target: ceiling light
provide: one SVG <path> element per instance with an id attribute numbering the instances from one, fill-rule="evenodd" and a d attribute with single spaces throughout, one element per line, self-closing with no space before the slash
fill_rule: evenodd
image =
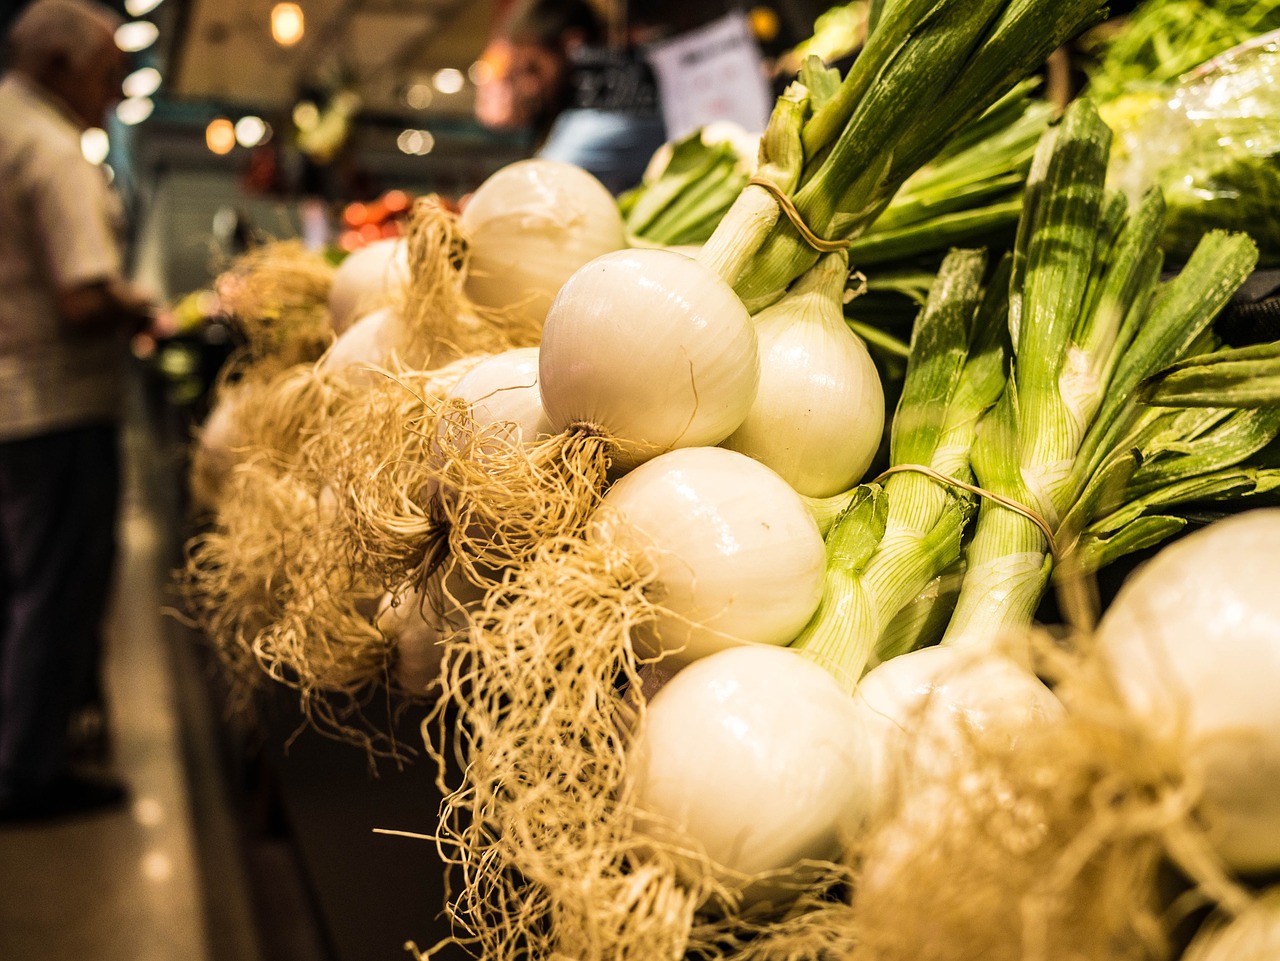
<path id="1" fill-rule="evenodd" d="M 397 146 L 403 153 L 420 156 L 430 153 L 435 144 L 434 136 L 428 130 L 414 129 L 405 129 L 397 138 Z"/>
<path id="2" fill-rule="evenodd" d="M 263 119 L 249 114 L 237 121 L 234 127 L 235 138 L 240 145 L 246 147 L 253 147 L 265 141 L 269 127 Z"/>
<path id="3" fill-rule="evenodd" d="M 319 110 L 315 103 L 304 100 L 296 104 L 292 112 L 292 118 L 295 126 L 300 130 L 308 130 L 314 127 L 319 121 Z"/>
<path id="4" fill-rule="evenodd" d="M 126 98 L 118 103 L 116 109 L 116 116 L 121 123 L 127 125 L 136 125 L 146 120 L 152 113 L 154 109 L 154 102 L 148 97 L 140 96 Z"/>
<path id="5" fill-rule="evenodd" d="M 91 163 L 99 165 L 104 162 L 109 152 L 110 145 L 108 136 L 105 130 L 94 126 L 83 131 L 81 135 L 81 150 L 84 157 Z"/>
<path id="6" fill-rule="evenodd" d="M 422 83 L 413 83 L 404 89 L 403 97 L 406 104 L 413 109 L 425 109 L 430 106 L 433 96 L 431 87 Z"/>
<path id="7" fill-rule="evenodd" d="M 125 0 L 124 7 L 125 11 L 131 16 L 136 17 L 141 17 L 158 7 L 162 0 Z"/>
<path id="8" fill-rule="evenodd" d="M 220 155 L 225 155 L 233 149 L 236 143 L 235 130 L 230 120 L 222 116 L 211 121 L 206 128 L 206 144 L 213 153 Z"/>
<path id="9" fill-rule="evenodd" d="M 436 90 L 444 94 L 456 94 L 463 88 L 465 79 L 461 71 L 455 68 L 442 68 L 433 75 L 432 82 Z"/>
<path id="10" fill-rule="evenodd" d="M 158 37 L 159 31 L 155 24 L 148 21 L 137 20 L 122 24 L 115 31 L 114 38 L 117 46 L 120 50 L 131 53 L 141 51 L 152 45 Z"/>
<path id="11" fill-rule="evenodd" d="M 122 91 L 126 97 L 149 97 L 157 91 L 162 81 L 162 76 L 156 68 L 147 66 L 136 70 L 126 76 L 122 84 Z"/>
<path id="12" fill-rule="evenodd" d="M 282 46 L 292 46 L 302 39 L 305 29 L 305 18 L 301 7 L 297 3 L 283 2 L 275 5 L 271 11 L 271 31 L 273 39 Z"/>

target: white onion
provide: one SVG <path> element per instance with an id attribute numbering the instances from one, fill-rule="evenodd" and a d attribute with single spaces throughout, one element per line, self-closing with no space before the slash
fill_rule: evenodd
<path id="1" fill-rule="evenodd" d="M 319 367 L 324 371 L 335 372 L 364 367 L 387 367 L 394 354 L 404 346 L 406 331 L 404 323 L 398 311 L 392 307 L 383 307 L 362 316 L 342 332 L 321 358 Z"/>
<path id="2" fill-rule="evenodd" d="M 804 496 L 825 497 L 850 489 L 862 478 L 881 444 L 884 424 L 884 393 L 877 370 L 863 341 L 848 328 L 840 305 L 847 272 L 844 255 L 829 255 L 799 280 L 783 299 L 755 316 L 760 358 L 760 381 L 755 401 L 743 422 L 723 444 L 758 459 L 775 470 Z"/>
<path id="3" fill-rule="evenodd" d="M 964 764 L 976 733 L 987 733 L 1015 743 L 1020 731 L 1063 717 L 1063 707 L 1054 694 L 1035 676 L 1009 658 L 990 652 L 979 652 L 936 645 L 895 657 L 874 668 L 860 682 L 854 695 L 868 727 L 875 805 L 881 804 L 892 795 L 894 785 L 908 767 L 921 769 L 933 777 L 944 777 Z"/>
<path id="4" fill-rule="evenodd" d="M 471 247 L 464 290 L 474 303 L 493 308 L 517 307 L 520 315 L 540 326 L 557 291 L 576 269 L 600 254 L 626 247 L 625 229 L 616 202 L 607 189 L 589 172 L 566 162 L 535 158 L 512 163 L 489 176 L 466 202 L 459 221 Z"/>
<path id="5" fill-rule="evenodd" d="M 1273 887 L 1266 890 L 1234 918 L 1210 923 L 1197 932 L 1182 957 L 1182 961 L 1274 961 L 1280 957 L 1280 887 Z"/>
<path id="6" fill-rule="evenodd" d="M 467 610 L 480 602 L 484 591 L 453 570 L 447 576 L 437 572 L 421 584 L 395 593 L 387 592 L 380 598 L 375 614 L 376 627 L 395 646 L 394 680 L 402 690 L 420 696 L 439 681 L 446 640 L 467 626 Z"/>
<path id="7" fill-rule="evenodd" d="M 667 653 L 676 663 L 697 658 L 734 643 L 782 645 L 791 641 L 812 615 L 820 601 L 826 557 L 822 538 L 802 499 L 774 472 L 744 455 L 719 448 L 689 448 L 671 452 L 643 464 L 616 482 L 603 498 L 588 534 L 599 541 L 614 543 L 630 556 L 651 556 L 657 572 L 653 598 L 669 611 L 639 637 L 639 643 Z"/>
<path id="8" fill-rule="evenodd" d="M 627 769 L 637 805 L 647 815 L 640 829 L 653 837 L 704 852 L 724 870 L 724 880 L 741 883 L 762 872 L 790 872 L 804 859 L 829 859 L 838 855 L 843 836 L 859 827 L 865 814 L 867 768 L 860 716 L 852 698 L 820 666 L 791 650 L 771 647 L 742 647 L 718 652 L 681 670 L 651 699 Z M 750 894 L 769 894 L 769 884 L 751 884 Z"/>
<path id="9" fill-rule="evenodd" d="M 1236 872 L 1280 870 L 1280 647 L 1280 587 L 1277 582 L 1280 508 L 1252 510 L 1215 523 L 1168 546 L 1130 576 L 1103 617 L 1098 630 L 1098 646 L 1127 704 L 1156 738 L 1177 748 L 1205 788 L 1204 814 L 1221 857 Z"/>
<path id="10" fill-rule="evenodd" d="M 553 434 L 553 429 L 543 410 L 538 378 L 539 370 L 538 348 L 514 348 L 483 359 L 464 375 L 449 392 L 449 398 L 464 401 L 469 405 L 473 422 L 478 426 L 494 425 L 509 421 L 514 432 L 504 434 L 509 441 L 528 443 Z"/>
<path id="11" fill-rule="evenodd" d="M 356 320 L 372 310 L 387 304 L 395 304 L 403 297 L 410 279 L 407 244 L 402 238 L 387 238 L 374 241 L 350 253 L 336 268 L 328 300 L 333 331 L 340 335 Z"/>
<path id="12" fill-rule="evenodd" d="M 619 465 L 630 466 L 670 449 L 718 444 L 743 421 L 755 396 L 759 376 L 756 335 L 751 317 L 726 282 L 695 260 L 661 249 L 636 249 L 603 255 L 574 273 L 558 294 L 547 317 L 540 351 L 540 379 L 544 405 L 552 424 L 560 431 L 580 426 L 594 427 L 620 442 Z"/>
<path id="13" fill-rule="evenodd" d="M 192 457 L 191 493 L 196 507 L 205 509 L 214 507 L 236 465 L 243 460 L 246 438 L 237 436 L 237 405 L 243 402 L 242 395 L 233 389 L 221 391 L 196 435 L 196 447 Z"/>

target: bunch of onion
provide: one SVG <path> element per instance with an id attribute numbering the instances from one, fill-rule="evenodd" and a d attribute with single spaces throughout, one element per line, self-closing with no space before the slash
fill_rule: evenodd
<path id="1" fill-rule="evenodd" d="M 388 450 L 400 448 L 407 432 L 412 437 L 430 413 L 466 369 L 466 361 L 441 370 L 388 372 L 377 380 L 305 371 L 305 384 L 322 386 L 329 401 L 318 419 L 314 417 L 287 457 L 279 449 L 257 448 L 228 477 L 228 487 L 206 529 L 190 540 L 181 583 L 189 611 L 229 668 L 234 684 L 247 690 L 267 680 L 296 689 L 302 711 L 317 726 L 378 750 L 400 750 L 380 740 L 391 725 L 364 717 L 361 708 L 369 695 L 395 678 L 400 661 L 409 659 L 395 643 L 408 625 L 391 617 L 378 624 L 379 609 L 411 591 L 434 596 L 422 577 L 412 577 L 414 564 L 371 552 L 349 492 L 352 477 L 372 486 L 388 467 Z M 421 696 L 426 686 L 413 677 L 405 692 Z"/>
<path id="2" fill-rule="evenodd" d="M 538 904 L 560 913 L 546 943 L 565 951 L 593 914 L 628 914 L 636 927 L 611 933 L 619 946 L 652 934 L 660 918 L 614 900 L 642 892 L 629 869 L 641 851 L 655 852 L 645 863 L 644 883 L 662 890 L 664 910 L 680 895 L 666 935 L 682 943 L 777 924 L 769 905 L 813 898 L 839 876 L 840 841 L 873 797 L 871 751 L 857 732 L 864 727 L 850 690 L 896 611 L 913 603 L 939 574 L 941 544 L 957 558 L 970 495 L 907 473 L 823 499 L 804 497 L 758 461 L 722 448 L 693 447 L 664 453 L 631 470 L 609 487 L 581 537 L 544 542 L 530 562 L 516 565 L 469 633 L 448 645 L 456 721 L 469 733 L 462 756 L 467 782 L 447 803 L 445 837 L 456 843 L 465 870 L 461 901 L 478 905 L 497 883 L 505 892 L 475 932 L 493 957 L 514 950 Z M 964 475 L 975 423 L 1002 386 L 1003 269 L 984 297 L 985 257 L 959 251 L 948 260 L 918 327 L 917 354 L 895 422 L 895 457 Z M 792 300 L 821 332 L 825 317 L 839 327 L 844 258 L 833 254 L 767 313 L 778 317 Z M 648 705 L 635 685 L 680 669 Z M 584 852 L 583 819 L 601 830 Z M 618 678 L 628 678 L 628 697 L 617 694 Z"/>
<path id="3" fill-rule="evenodd" d="M 916 0 L 894 6 L 844 79 L 813 65 L 778 101 L 762 140 L 757 176 L 772 186 L 748 185 L 694 260 L 664 249 L 636 249 L 605 255 L 585 264 L 562 285 L 545 319 L 540 356 L 540 381 L 544 405 L 564 453 L 544 452 L 563 461 L 567 475 L 588 478 L 624 471 L 663 452 L 682 447 L 720 444 L 743 424 L 758 391 L 760 355 L 753 315 L 779 300 L 794 280 L 816 264 L 820 249 L 839 248 L 873 221 L 901 184 L 957 131 L 1000 99 L 1061 42 L 1099 15 L 1095 0 L 1074 0 L 1066 4 L 988 0 L 975 10 L 944 0 Z M 793 200 L 799 219 L 820 238 L 816 248 L 782 212 L 779 196 Z M 811 416 L 798 405 L 777 419 L 802 424 Z M 533 480 L 522 481 L 533 504 L 545 498 Z M 513 489 L 520 484 L 518 464 L 503 484 Z M 600 491 L 578 487 L 575 493 L 589 503 Z"/>
<path id="4" fill-rule="evenodd" d="M 580 268 L 562 287 L 545 320 L 538 379 L 545 410 L 558 436 L 540 447 L 574 479 L 626 475 L 602 496 L 588 485 L 576 489 L 586 504 L 608 499 L 639 471 L 682 452 L 720 443 L 742 424 L 758 393 L 758 339 L 748 305 L 761 310 L 779 301 L 792 281 L 815 265 L 819 256 L 779 214 L 778 202 L 766 188 L 750 186 L 696 261 L 661 249 L 608 254 Z M 449 687 L 487 692 L 464 705 L 463 729 L 493 732 L 465 742 L 468 777 L 445 816 L 457 818 L 467 870 L 483 863 L 462 901 L 516 871 L 569 893 L 567 860 L 593 858 L 580 833 L 561 836 L 544 822 L 529 830 L 527 817 L 584 819 L 572 804 L 551 806 L 582 773 L 586 788 L 571 795 L 581 805 L 587 795 L 617 805 L 608 775 L 618 770 L 616 723 L 599 739 L 602 709 L 618 675 L 628 676 L 630 626 L 637 620 L 600 597 L 635 593 L 636 575 L 614 562 L 620 588 L 577 591 L 551 560 L 576 556 L 566 544 L 594 544 L 589 520 L 584 537 L 549 541 L 551 558 L 516 565 L 463 645 L 453 649 L 462 675 Z M 779 102 L 762 144 L 762 172 L 785 194 L 794 194 L 811 227 L 846 238 L 869 223 L 899 184 L 946 139 L 946 133 L 985 110 L 1064 38 L 1097 14 L 1096 4 L 986 4 L 976 12 L 956 4 L 919 2 L 896 5 L 842 85 L 819 70 L 809 88 L 794 86 Z M 501 895 L 496 911 L 511 907 L 516 919 L 479 936 L 543 937 L 523 910 L 560 910 L 535 893 Z M 693 634 L 681 630 L 677 648 L 692 650 L 705 609 L 693 618 Z M 641 601 L 667 604 L 672 592 L 666 582 Z M 691 615 L 662 617 L 646 614 L 642 620 L 682 625 Z M 616 862 L 603 850 L 600 860 L 618 877 Z M 549 783 L 545 782 L 548 757 L 557 765 Z M 543 774 L 520 773 L 527 762 Z M 527 484 L 535 501 L 546 494 Z"/>
<path id="5" fill-rule="evenodd" d="M 445 700 L 438 709 L 435 745 L 465 772 L 465 781 L 446 799 L 439 833 L 459 865 L 458 920 L 490 958 L 559 953 L 577 957 L 604 957 L 654 947 L 673 957 L 749 925 L 750 918 L 700 919 L 705 901 L 733 906 L 743 894 L 735 869 L 656 831 L 636 831 L 637 820 L 654 814 L 639 811 L 629 741 L 646 708 L 640 689 L 643 665 L 669 666 L 733 644 L 800 659 L 778 649 L 803 626 L 819 602 L 824 560 L 821 535 L 804 502 L 779 476 L 747 456 L 721 448 L 701 447 L 668 452 L 643 464 L 609 487 L 582 535 L 544 539 L 532 559 L 512 567 L 500 587 L 489 592 L 466 634 L 446 646 Z M 813 711 L 805 730 L 813 731 L 837 709 L 831 702 Z M 839 705 L 852 714 L 852 702 L 838 687 Z M 803 795 L 803 777 L 796 776 L 791 791 Z M 794 740 L 803 739 L 798 716 L 792 726 Z M 856 759 L 846 766 L 850 779 L 860 771 Z M 794 711 L 813 702 L 798 695 Z"/>
<path id="6" fill-rule="evenodd" d="M 1152 193 L 1130 214 L 1122 198 L 1104 192 L 1109 132 L 1087 100 L 1078 100 L 1044 142 L 1020 230 L 1009 304 L 1014 357 L 1009 389 L 984 421 L 973 459 L 979 485 L 1030 508 L 1041 524 L 990 499 L 982 504 L 972 544 L 966 550 L 968 570 L 944 643 L 977 643 L 1029 624 L 1044 592 L 1053 563 L 1047 532 L 1072 570 L 1088 573 L 1135 549 L 1158 543 L 1186 524 L 1176 513 L 1179 502 L 1241 496 L 1240 469 L 1280 431 L 1280 418 L 1274 410 L 1250 409 L 1225 399 L 1219 407 L 1184 410 L 1150 406 L 1137 394 L 1139 385 L 1166 366 L 1214 346 L 1209 324 L 1256 263 L 1255 247 L 1245 235 L 1206 234 L 1186 268 L 1170 281 L 1159 282 L 1162 201 Z"/>
<path id="7" fill-rule="evenodd" d="M 1255 902 L 1249 885 L 1268 882 L 1279 865 L 1280 809 L 1273 790 L 1280 764 L 1275 686 L 1280 677 L 1280 605 L 1270 576 L 1280 511 L 1264 507 L 1216 521 L 1162 549 L 1127 579 L 1094 633 L 1057 638 L 1031 648 L 1062 709 L 1045 722 L 1030 725 L 1010 712 L 1015 729 L 1005 732 L 971 711 L 958 715 L 952 692 L 939 685 L 901 718 L 915 743 L 899 742 L 910 758 L 896 765 L 893 799 L 858 847 L 859 869 L 852 906 L 860 949 L 877 958 L 1174 957 L 1186 912 L 1209 901 L 1222 917 L 1196 937 L 1185 958 L 1264 957 L 1276 934 L 1270 894 Z M 943 763 L 919 741 L 966 739 L 965 751 L 946 750 Z M 987 671 L 992 661 L 984 651 L 964 651 L 955 664 L 971 659 Z"/>
<path id="8" fill-rule="evenodd" d="M 1132 550 L 1157 543 L 1182 525 L 1171 506 L 1195 497 L 1235 497 L 1261 482 L 1239 466 L 1276 435 L 1280 420 L 1275 413 L 1227 406 L 1194 414 L 1144 406 L 1135 391 L 1146 376 L 1207 342 L 1201 335 L 1254 262 L 1248 238 L 1208 235 L 1191 270 L 1158 287 L 1160 199 L 1154 194 L 1129 215 L 1122 201 L 1104 201 L 1108 134 L 1088 101 L 1076 101 L 1043 142 L 1032 177 L 1010 281 L 1009 320 L 1013 354 L 1009 380 L 1000 400 L 982 417 L 971 453 L 971 467 L 983 496 L 972 536 L 963 549 L 963 576 L 954 595 L 940 595 L 942 629 L 932 637 L 942 644 L 890 659 L 869 674 L 859 688 L 878 724 L 890 730 L 925 697 L 941 697 L 958 713 L 984 711 L 1015 718 L 1052 712 L 1056 705 L 1048 690 L 1001 641 L 1024 635 L 1047 588 L 1054 563 L 1062 560 L 1064 575 L 1081 576 Z M 1091 623 L 1088 598 L 1076 599 L 1068 613 L 1086 626 Z"/>

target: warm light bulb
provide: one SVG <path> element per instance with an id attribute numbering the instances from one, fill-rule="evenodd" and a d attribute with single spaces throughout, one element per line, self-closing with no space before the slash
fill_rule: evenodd
<path id="1" fill-rule="evenodd" d="M 130 16 L 137 17 L 143 16 L 158 7 L 162 0 L 125 0 L 124 7 L 126 11 Z"/>
<path id="2" fill-rule="evenodd" d="M 116 112 L 118 120 L 124 125 L 136 125 L 149 118 L 154 109 L 154 102 L 148 97 L 140 96 L 138 97 L 129 97 L 117 103 Z"/>
<path id="3" fill-rule="evenodd" d="M 162 76 L 156 68 L 147 66 L 137 69 L 126 76 L 122 84 L 122 91 L 126 97 L 149 97 L 157 91 L 162 81 Z"/>
<path id="4" fill-rule="evenodd" d="M 92 164 L 99 165 L 105 161 L 109 151 L 109 139 L 105 130 L 94 126 L 83 131 L 81 135 L 81 148 L 83 156 Z"/>
<path id="5" fill-rule="evenodd" d="M 211 120 L 206 129 L 206 144 L 213 153 L 220 155 L 224 155 L 230 152 L 236 144 L 236 139 L 234 127 L 229 119 L 222 117 Z"/>
<path id="6" fill-rule="evenodd" d="M 256 146 L 265 140 L 268 129 L 267 124 L 259 117 L 252 115 L 246 115 L 236 122 L 234 129 L 236 139 L 241 146 L 248 147 Z"/>
<path id="7" fill-rule="evenodd" d="M 455 68 L 442 68 L 435 73 L 432 79 L 433 87 L 442 94 L 455 94 L 462 90 L 465 78 L 461 71 Z"/>
<path id="8" fill-rule="evenodd" d="M 152 45 L 158 37 L 158 28 L 155 24 L 148 21 L 131 21 L 120 25 L 116 30 L 114 36 L 117 47 L 122 51 L 131 53 L 141 51 Z"/>
<path id="9" fill-rule="evenodd" d="M 282 46 L 291 46 L 300 41 L 305 31 L 305 19 L 302 9 L 297 3 L 283 2 L 275 5 L 271 12 L 271 31 L 273 39 Z"/>
<path id="10" fill-rule="evenodd" d="M 397 138 L 397 146 L 405 154 L 421 156 L 431 152 L 435 144 L 435 138 L 429 131 L 420 129 L 405 129 Z"/>

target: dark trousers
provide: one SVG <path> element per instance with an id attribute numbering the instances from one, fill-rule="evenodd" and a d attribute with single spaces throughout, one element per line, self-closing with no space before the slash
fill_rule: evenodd
<path id="1" fill-rule="evenodd" d="M 111 593 L 120 492 L 119 432 L 115 426 L 95 425 L 0 444 L 0 795 L 38 791 L 63 769 L 69 719 L 94 682 L 102 627 Z"/>

